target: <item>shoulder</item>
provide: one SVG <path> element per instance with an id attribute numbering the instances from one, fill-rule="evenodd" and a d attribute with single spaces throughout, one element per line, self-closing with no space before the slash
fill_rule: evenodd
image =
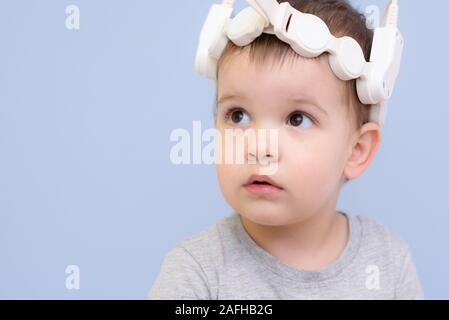
<path id="1" fill-rule="evenodd" d="M 211 284 L 215 282 L 221 268 L 223 268 L 227 260 L 227 256 L 237 251 L 236 246 L 238 246 L 238 240 L 236 240 L 236 224 L 238 220 L 238 216 L 233 213 L 222 218 L 207 228 L 195 234 L 181 240 L 177 242 L 175 246 L 169 254 L 181 254 L 186 260 L 200 268 L 205 275 L 210 281 Z"/>
<path id="2" fill-rule="evenodd" d="M 233 230 L 236 217 L 234 213 L 222 218 L 207 228 L 176 243 L 176 248 L 182 248 L 201 262 L 207 262 L 207 260 L 217 261 L 217 260 L 223 253 L 224 249 L 223 247 L 231 241 L 233 237 Z"/>
<path id="3" fill-rule="evenodd" d="M 360 254 L 366 262 L 376 261 L 376 264 L 385 272 L 391 274 L 395 290 L 395 299 L 423 299 L 424 295 L 409 245 L 400 237 L 385 226 L 373 219 L 365 217 L 357 216 L 356 218 L 360 221 L 362 236 L 362 252 Z"/>
<path id="4" fill-rule="evenodd" d="M 376 220 L 365 216 L 355 216 L 354 219 L 356 219 L 360 222 L 363 244 L 369 249 L 383 251 L 387 251 L 389 254 L 394 256 L 406 254 L 409 250 L 408 244 L 399 236 L 389 228 Z"/>
<path id="5" fill-rule="evenodd" d="M 223 244 L 229 236 L 232 222 L 232 217 L 226 217 L 218 221 L 213 225 L 196 234 L 179 241 L 175 245 L 165 256 L 160 272 L 150 292 L 149 299 L 210 299 L 217 296 L 218 284 L 218 269 L 223 260 Z"/>

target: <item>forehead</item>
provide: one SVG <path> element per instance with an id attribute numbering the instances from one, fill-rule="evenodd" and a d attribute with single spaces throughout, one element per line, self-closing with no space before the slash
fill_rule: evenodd
<path id="1" fill-rule="evenodd" d="M 343 103 L 346 90 L 344 83 L 334 75 L 329 65 L 327 55 L 314 59 L 304 58 L 298 55 L 282 60 L 270 56 L 264 61 L 255 61 L 250 59 L 249 50 L 243 50 L 229 56 L 220 64 L 217 85 L 217 91 L 218 99 L 223 96 L 236 95 L 249 100 L 255 100 L 270 103 L 274 103 L 294 97 L 314 101 L 326 109 L 332 108 Z"/>

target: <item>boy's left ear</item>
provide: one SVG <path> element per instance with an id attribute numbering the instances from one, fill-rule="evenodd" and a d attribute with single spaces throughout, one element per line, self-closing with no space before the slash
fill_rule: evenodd
<path id="1" fill-rule="evenodd" d="M 367 123 L 360 128 L 355 134 L 354 138 L 352 141 L 352 147 L 350 151 L 350 155 L 347 161 L 344 171 L 344 175 L 348 180 L 353 180 L 362 175 L 373 159 L 380 145 L 382 137 L 381 131 L 379 125 L 375 123 Z"/>

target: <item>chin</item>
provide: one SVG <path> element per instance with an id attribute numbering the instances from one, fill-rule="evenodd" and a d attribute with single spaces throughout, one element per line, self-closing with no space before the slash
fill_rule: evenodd
<path id="1" fill-rule="evenodd" d="M 250 221 L 254 223 L 266 226 L 280 226 L 287 225 L 291 221 L 291 217 L 286 216 L 279 208 L 271 208 L 270 205 L 263 204 L 259 206 L 248 206 L 241 208 L 238 211 L 241 216 Z"/>

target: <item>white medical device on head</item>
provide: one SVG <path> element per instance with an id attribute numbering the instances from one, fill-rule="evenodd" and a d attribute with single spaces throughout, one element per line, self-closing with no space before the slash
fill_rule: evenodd
<path id="1" fill-rule="evenodd" d="M 314 15 L 301 12 L 295 9 L 287 2 L 279 3 L 275 0 L 245 0 L 250 5 L 231 19 L 235 0 L 225 0 L 220 4 L 213 4 L 202 29 L 196 56 L 195 67 L 196 71 L 212 80 L 216 80 L 218 61 L 230 39 L 237 46 L 244 46 L 248 45 L 263 33 L 274 34 L 281 40 L 289 44 L 294 51 L 300 55 L 307 58 L 317 57 L 325 52 L 329 52 L 329 63 L 336 76 L 344 81 L 356 79 L 357 94 L 362 104 L 371 105 L 369 121 L 384 126 L 386 115 L 386 103 L 391 97 L 399 70 L 404 42 L 398 27 L 398 20 L 399 8 L 396 0 L 391 0 L 386 10 L 384 22 L 382 26 L 375 29 L 369 62 L 366 61 L 361 47 L 353 38 L 347 36 L 338 38 L 332 35 L 328 27 L 323 20 Z"/>

